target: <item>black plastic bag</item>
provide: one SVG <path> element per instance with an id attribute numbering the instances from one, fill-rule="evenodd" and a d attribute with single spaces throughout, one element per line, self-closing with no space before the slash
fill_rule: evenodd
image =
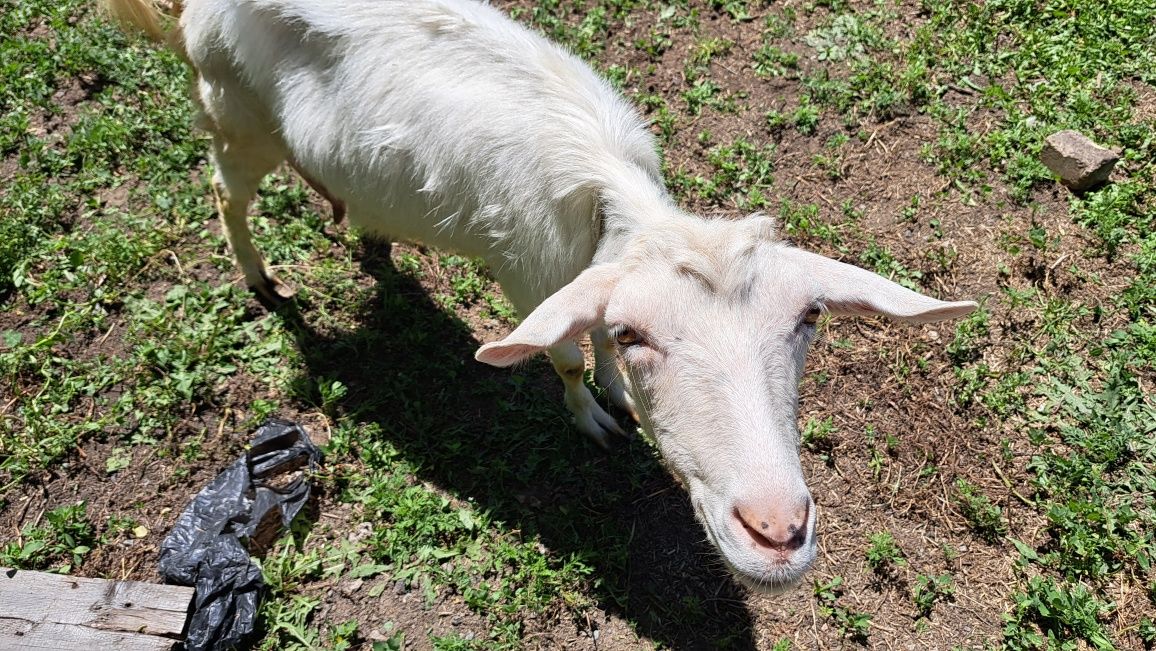
<path id="1" fill-rule="evenodd" d="M 246 544 L 258 531 L 267 516 L 279 514 L 280 527 L 286 528 L 308 500 L 310 492 L 309 476 L 321 460 L 321 453 L 312 443 L 304 430 L 294 423 L 270 418 L 258 429 L 246 454 L 204 488 L 191 502 L 160 546 L 160 573 L 167 582 L 195 587 L 193 611 L 186 632 L 185 648 L 191 651 L 227 649 L 241 642 L 254 628 L 257 610 L 264 585 L 260 570 L 250 559 Z M 283 487 L 277 481 L 296 473 Z"/>

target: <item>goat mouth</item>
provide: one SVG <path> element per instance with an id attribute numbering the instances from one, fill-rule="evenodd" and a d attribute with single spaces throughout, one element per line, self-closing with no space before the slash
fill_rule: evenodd
<path id="1" fill-rule="evenodd" d="M 815 534 L 816 524 L 813 518 L 807 525 L 805 537 L 806 543 L 800 548 L 775 555 L 779 558 L 764 565 L 756 572 L 740 569 L 728 555 L 734 551 L 742 548 L 717 535 L 704 505 L 697 500 L 691 500 L 694 508 L 699 517 L 708 539 L 715 547 L 721 559 L 735 580 L 749 589 L 763 594 L 774 595 L 781 594 L 799 586 L 806 574 L 812 566 L 815 558 Z"/>
<path id="2" fill-rule="evenodd" d="M 776 562 L 756 573 L 740 569 L 724 557 L 724 562 L 736 580 L 748 588 L 764 594 L 775 595 L 783 593 L 798 587 L 813 564 L 814 555 L 806 553 L 804 548 L 793 554 L 787 554 L 783 559 Z"/>
<path id="3" fill-rule="evenodd" d="M 733 574 L 738 581 L 748 588 L 767 595 L 776 595 L 784 593 L 800 585 L 807 568 L 799 570 L 797 576 L 789 578 L 764 578 L 754 577 L 732 570 Z"/>

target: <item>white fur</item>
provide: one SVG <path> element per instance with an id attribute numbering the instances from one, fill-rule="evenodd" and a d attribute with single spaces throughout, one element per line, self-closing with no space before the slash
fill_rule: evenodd
<path id="1" fill-rule="evenodd" d="M 671 204 L 659 182 L 659 162 L 653 140 L 637 113 L 583 63 L 483 3 L 355 1 L 338 4 L 305 0 L 196 0 L 188 2 L 181 19 L 186 51 L 201 76 L 200 95 L 206 114 L 227 131 L 280 136 L 264 145 L 283 148 L 323 186 L 346 201 L 352 223 L 368 231 L 443 247 L 486 259 L 519 309 L 528 311 L 590 264 L 601 232 L 598 204 L 603 188 L 627 185 L 631 201 L 641 201 L 653 210 L 665 211 Z M 238 116 L 230 97 L 245 97 L 250 114 Z"/>
<path id="2" fill-rule="evenodd" d="M 596 379 L 654 435 L 667 461 L 688 488 L 694 508 L 726 561 L 748 584 L 779 590 L 797 582 L 815 557 L 816 510 L 803 479 L 797 448 L 797 389 L 812 328 L 803 317 L 820 306 L 833 312 L 878 313 L 915 321 L 957 317 L 975 306 L 926 298 L 867 272 L 783 245 L 764 216 L 738 222 L 700 219 L 679 211 L 662 185 L 654 140 L 635 111 L 583 62 L 485 5 L 465 0 L 390 1 L 382 0 L 187 0 L 175 41 L 198 74 L 196 93 L 214 141 L 215 185 L 231 246 L 250 285 L 275 287 L 249 237 L 244 211 L 261 177 L 286 158 L 347 208 L 351 223 L 369 232 L 418 241 L 483 258 L 525 321 L 507 338 L 481 347 L 478 359 L 505 366 L 547 349 L 566 387 L 566 400 L 580 428 L 601 443 L 619 426 L 595 401 L 582 381 L 583 357 L 573 340 L 590 330 L 597 356 Z M 632 383 L 633 403 L 624 391 L 606 324 L 630 343 L 618 352 Z M 140 0 L 108 0 L 121 15 L 140 15 Z"/>

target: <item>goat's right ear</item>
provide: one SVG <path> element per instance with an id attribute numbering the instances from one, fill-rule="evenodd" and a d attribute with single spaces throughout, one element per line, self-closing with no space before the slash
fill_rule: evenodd
<path id="1" fill-rule="evenodd" d="M 546 299 L 506 338 L 483 345 L 476 353 L 475 358 L 484 363 L 500 367 L 508 367 L 548 348 L 575 338 L 601 323 L 611 294 L 622 274 L 618 264 L 604 264 L 588 268 L 570 283 Z"/>

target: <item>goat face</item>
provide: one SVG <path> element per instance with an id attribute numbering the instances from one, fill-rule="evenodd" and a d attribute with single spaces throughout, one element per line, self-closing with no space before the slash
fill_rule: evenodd
<path id="1" fill-rule="evenodd" d="M 885 315 L 917 324 L 965 315 L 976 306 L 971 302 L 948 303 L 925 297 L 861 269 L 789 247 L 774 239 L 771 220 L 759 217 L 741 221 L 678 219 L 637 235 L 621 261 L 592 267 L 543 303 L 506 339 L 481 347 L 478 359 L 503 366 L 605 323 L 617 344 L 642 425 L 656 440 L 666 462 L 687 488 L 696 514 L 726 563 L 745 584 L 776 593 L 797 584 L 816 556 L 816 508 L 804 480 L 798 452 L 797 397 L 806 352 L 820 312 Z"/>

